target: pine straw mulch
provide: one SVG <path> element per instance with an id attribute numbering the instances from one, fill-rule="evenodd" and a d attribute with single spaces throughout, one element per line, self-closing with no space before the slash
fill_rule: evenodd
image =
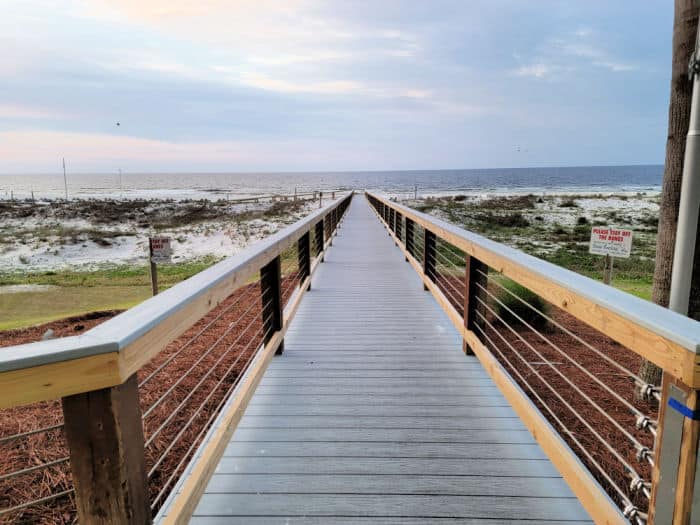
<path id="1" fill-rule="evenodd" d="M 637 451 L 628 438 L 606 416 L 614 419 L 644 446 L 652 450 L 654 445 L 653 435 L 649 431 L 636 429 L 636 416 L 628 408 L 562 355 L 551 345 L 556 345 L 572 359 L 653 421 L 658 418 L 658 403 L 635 399 L 635 386 L 631 378 L 561 329 L 549 322 L 540 332 L 551 344 L 525 326 L 515 327 L 515 334 L 491 314 L 485 313 L 493 328 L 484 325 L 484 330 L 493 343 L 503 354 L 493 350 L 492 344 L 485 341 L 486 345 L 596 478 L 613 500 L 623 507 L 620 496 L 575 442 L 579 442 L 633 503 L 644 513 L 648 508 L 648 501 L 642 494 L 630 492 L 630 475 L 623 464 L 581 421 L 544 382 L 546 382 L 628 462 L 645 482 L 651 480 L 651 468 L 647 461 L 639 461 L 636 456 Z M 550 304 L 549 317 L 567 329 L 614 361 L 636 374 L 642 361 L 640 356 L 562 310 Z M 445 272 L 436 274 L 436 283 L 459 313 L 463 312 L 464 279 Z M 572 433 L 567 435 L 537 397 L 537 395 Z M 592 406 L 568 381 L 603 409 L 604 413 Z M 540 375 L 541 379 L 518 358 L 519 353 Z M 499 290 L 491 284 L 488 291 L 498 295 Z M 544 361 L 553 363 L 558 373 Z M 521 375 L 522 380 L 513 369 L 513 365 Z M 534 393 L 524 382 L 530 383 Z"/>
<path id="2" fill-rule="evenodd" d="M 239 289 L 169 345 L 152 361 L 138 372 L 141 409 L 144 416 L 145 451 L 151 501 L 155 511 L 162 503 L 197 447 L 224 399 L 251 360 L 262 341 L 261 296 L 258 281 Z M 8 473 L 67 457 L 68 453 L 63 429 L 59 428 L 0 444 L 0 477 Z M 62 463 L 0 481 L 0 510 L 71 489 L 72 483 L 69 463 Z M 0 411 L 0 438 L 63 423 L 60 399 Z M 59 337 L 82 332 L 120 312 L 112 311 L 62 320 L 23 330 L 0 332 L 0 347 L 36 341 L 51 327 Z M 72 494 L 0 517 L 0 523 L 67 524 L 75 522 L 75 504 Z M 299 283 L 295 274 L 283 278 L 283 299 L 287 302 Z"/>

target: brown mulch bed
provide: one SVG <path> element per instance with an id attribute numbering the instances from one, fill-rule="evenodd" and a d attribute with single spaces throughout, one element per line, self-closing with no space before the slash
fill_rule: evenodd
<path id="1" fill-rule="evenodd" d="M 138 373 L 141 408 L 144 418 L 145 449 L 151 501 L 156 509 L 160 506 L 205 434 L 220 407 L 262 342 L 261 299 L 259 283 L 255 282 L 239 289 L 162 351 Z M 2 442 L 3 437 L 62 423 L 60 399 L 0 411 L 0 476 L 16 471 L 67 457 L 68 453 L 62 427 L 10 441 Z M 56 465 L 0 481 L 0 510 L 72 488 L 70 468 L 66 461 Z M 36 341 L 50 328 L 60 337 L 81 333 L 119 313 L 112 311 L 71 318 L 21 330 L 0 332 L 0 347 Z M 0 523 L 15 523 L 66 524 L 75 522 L 75 504 L 70 494 L 57 499 L 0 517 Z M 297 275 L 291 274 L 283 278 L 282 288 L 285 304 L 298 284 Z"/>
<path id="2" fill-rule="evenodd" d="M 638 461 L 635 447 L 628 438 L 606 415 L 618 422 L 620 426 L 643 445 L 651 450 L 654 444 L 653 436 L 649 431 L 636 429 L 637 415 L 554 348 L 555 346 L 617 394 L 653 421 L 658 418 L 657 402 L 636 399 L 634 383 L 630 376 L 606 361 L 585 345 L 551 323 L 547 323 L 540 331 L 549 343 L 525 326 L 517 326 L 514 333 L 492 315 L 486 314 L 493 327 L 484 326 L 487 335 L 503 354 L 493 350 L 491 344 L 485 341 L 486 345 L 594 475 L 615 502 L 621 505 L 621 496 L 582 450 L 576 441 L 582 446 L 632 502 L 644 513 L 648 508 L 648 501 L 642 494 L 630 492 L 631 474 L 623 463 L 580 419 L 587 421 L 599 435 L 646 481 L 651 480 L 651 468 L 647 461 Z M 603 334 L 560 309 L 550 304 L 549 317 L 601 352 L 633 373 L 637 373 L 641 363 L 641 357 Z M 461 314 L 463 309 L 464 279 L 438 270 L 436 283 L 448 300 Z M 544 406 L 543 401 L 571 433 L 562 432 L 562 427 Z M 536 371 L 540 378 L 517 356 L 522 356 Z M 489 291 L 498 295 L 498 288 L 490 284 Z M 600 407 L 602 411 L 593 406 L 584 395 Z M 563 400 L 558 397 L 546 384 L 550 384 Z M 521 379 L 512 367 L 522 374 Z"/>
<path id="3" fill-rule="evenodd" d="M 522 380 L 498 352 L 493 353 L 506 368 L 606 490 L 613 500 L 623 507 L 621 497 L 599 470 L 602 469 L 630 500 L 644 512 L 648 510 L 648 500 L 639 493 L 632 493 L 629 488 L 633 475 L 610 448 L 614 449 L 643 480 L 651 481 L 651 467 L 646 460 L 638 461 L 636 448 L 624 431 L 650 450 L 654 447 L 653 435 L 645 430 L 638 430 L 635 425 L 637 417 L 628 407 L 563 356 L 547 342 L 526 327 L 518 327 L 515 334 L 491 317 L 495 330 L 486 328 L 487 334 L 522 375 Z M 635 399 L 635 384 L 629 376 L 563 331 L 548 325 L 542 332 L 547 339 L 623 399 L 653 421 L 659 416 L 657 403 Z M 638 371 L 642 359 L 638 355 L 560 309 L 552 307 L 549 316 L 601 352 L 633 373 Z M 572 434 L 563 433 L 560 425 L 544 407 L 544 402 Z M 540 377 L 526 366 L 516 355 L 516 351 L 534 367 Z M 527 386 L 525 380 L 542 400 L 537 399 Z M 581 446 L 587 450 L 593 460 L 582 453 Z M 509 342 L 515 350 L 508 348 L 503 339 Z M 593 429 L 587 428 L 581 419 L 588 423 Z M 554 367 L 547 365 L 545 361 L 553 362 Z M 617 422 L 623 430 L 619 429 L 611 419 Z M 601 468 L 596 467 L 593 462 L 597 462 Z M 497 330 L 503 338 L 496 335 Z"/>

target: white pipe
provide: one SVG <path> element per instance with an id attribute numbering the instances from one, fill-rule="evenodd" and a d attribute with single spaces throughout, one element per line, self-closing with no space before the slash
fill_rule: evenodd
<path id="1" fill-rule="evenodd" d="M 696 72 L 693 77 L 693 89 L 692 93 L 690 122 L 687 136 L 682 179 L 681 194 L 672 272 L 672 277 L 669 304 L 670 309 L 683 315 L 688 314 L 698 223 L 700 208 L 700 76 Z M 698 45 L 696 40 L 695 61 L 699 55 Z"/>

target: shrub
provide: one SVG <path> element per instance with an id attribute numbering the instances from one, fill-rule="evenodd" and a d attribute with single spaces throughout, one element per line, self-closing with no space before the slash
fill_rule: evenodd
<path id="1" fill-rule="evenodd" d="M 588 219 L 584 216 L 580 216 L 579 218 L 578 216 L 577 223 L 579 225 L 585 225 L 589 223 Z"/>
<path id="2" fill-rule="evenodd" d="M 533 292 L 526 288 L 512 281 L 508 280 L 503 283 L 505 290 L 501 289 L 497 295 L 498 299 L 501 303 L 496 302 L 495 306 L 495 310 L 500 318 L 509 325 L 515 327 L 523 324 L 509 311 L 513 312 L 531 326 L 537 329 L 546 329 L 548 322 L 544 317 L 512 295 L 517 296 L 538 311 L 548 315 L 551 309 L 549 303 Z"/>
<path id="3" fill-rule="evenodd" d="M 572 208 L 579 207 L 573 198 L 568 198 L 564 200 L 559 204 L 559 207 L 570 208 Z"/>
<path id="4" fill-rule="evenodd" d="M 474 215 L 474 219 L 483 223 L 495 226 L 518 228 L 526 227 L 530 225 L 529 221 L 520 213 L 510 213 L 502 215 L 487 212 Z"/>

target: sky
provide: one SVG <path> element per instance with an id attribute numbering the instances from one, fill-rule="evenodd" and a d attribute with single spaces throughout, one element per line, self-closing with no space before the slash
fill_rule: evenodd
<path id="1" fill-rule="evenodd" d="M 473 168 L 663 163 L 671 68 L 672 2 L 617 0 L 254 0 L 0 0 L 0 173 L 51 173 L 60 170 L 62 156 L 73 172 L 224 171 L 332 171 Z"/>

